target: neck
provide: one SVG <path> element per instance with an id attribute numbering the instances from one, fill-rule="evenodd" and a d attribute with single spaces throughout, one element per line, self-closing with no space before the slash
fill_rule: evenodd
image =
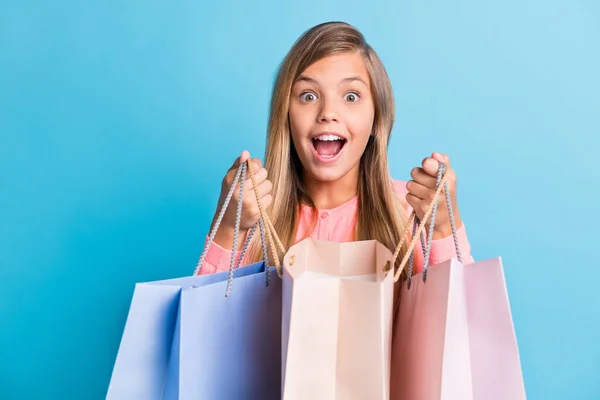
<path id="1" fill-rule="evenodd" d="M 331 209 L 347 202 L 357 195 L 359 171 L 358 165 L 351 169 L 347 174 L 334 181 L 319 181 L 305 173 L 302 180 L 305 186 L 315 204 L 318 209 Z"/>

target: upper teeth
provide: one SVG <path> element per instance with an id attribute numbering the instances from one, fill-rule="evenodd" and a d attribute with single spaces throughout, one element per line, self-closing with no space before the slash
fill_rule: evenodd
<path id="1" fill-rule="evenodd" d="M 317 137 L 318 140 L 327 141 L 344 140 L 343 138 L 336 135 L 321 135 Z"/>

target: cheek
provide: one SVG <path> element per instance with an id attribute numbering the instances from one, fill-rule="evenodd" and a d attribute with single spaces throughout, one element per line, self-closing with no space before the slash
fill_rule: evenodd
<path id="1" fill-rule="evenodd" d="M 297 133 L 299 129 L 298 122 L 298 115 L 296 110 L 294 106 L 290 104 L 290 106 L 288 114 L 289 122 L 292 138 L 295 142 L 295 138 L 297 137 Z"/>
<path id="2" fill-rule="evenodd" d="M 349 114 L 348 120 L 348 128 L 352 133 L 355 138 L 360 140 L 362 139 L 367 140 L 371 133 L 374 121 L 374 111 L 370 108 L 366 107 L 365 109 L 357 110 Z"/>
<path id="3" fill-rule="evenodd" d="M 305 110 L 301 110 L 293 105 L 290 105 L 289 114 L 289 120 L 292 137 L 294 141 L 295 141 L 306 135 L 310 130 L 311 126 L 310 121 L 311 121 L 310 117 Z"/>

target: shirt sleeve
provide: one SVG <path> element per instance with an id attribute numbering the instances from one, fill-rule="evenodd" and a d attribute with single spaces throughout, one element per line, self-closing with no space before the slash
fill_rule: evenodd
<path id="1" fill-rule="evenodd" d="M 442 239 L 432 240 L 429 265 L 433 265 L 438 264 L 457 256 L 456 248 L 453 236 L 449 236 Z M 470 244 L 467 235 L 464 223 L 461 227 L 457 229 L 457 236 L 458 248 L 461 254 L 462 264 L 466 264 L 474 262 L 471 252 Z"/>
<path id="2" fill-rule="evenodd" d="M 213 241 L 208 250 L 205 258 L 202 264 L 198 275 L 210 274 L 220 272 L 229 271 L 232 254 L 232 250 L 224 248 Z M 235 251 L 234 257 L 236 264 L 241 252 L 241 251 Z M 207 246 L 209 237 L 206 235 L 204 248 Z M 241 264 L 242 266 L 245 259 L 245 256 Z"/>
<path id="3" fill-rule="evenodd" d="M 457 258 L 456 248 L 453 236 L 451 235 L 442 239 L 432 240 L 430 253 L 429 266 L 439 264 L 452 258 Z M 468 264 L 474 262 L 471 252 L 471 247 L 468 239 L 464 220 L 462 224 L 457 230 L 457 238 L 458 246 L 463 264 Z M 413 210 L 404 199 L 407 193 L 406 182 L 396 179 L 393 183 L 394 191 L 402 197 L 408 216 Z M 418 273 L 423 269 L 424 263 L 423 249 L 419 239 L 415 247 L 414 268 L 414 273 Z M 428 235 L 423 234 L 426 241 Z"/>

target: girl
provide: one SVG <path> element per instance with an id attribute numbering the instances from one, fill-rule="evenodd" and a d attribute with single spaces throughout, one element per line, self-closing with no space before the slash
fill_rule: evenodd
<path id="1" fill-rule="evenodd" d="M 375 239 L 394 252 L 399 242 L 412 209 L 421 220 L 434 195 L 439 162 L 445 163 L 461 252 L 465 263 L 472 262 L 469 244 L 456 202 L 456 179 L 447 155 L 434 153 L 411 171 L 412 181 L 391 180 L 388 169 L 387 150 L 394 120 L 394 102 L 390 81 L 381 61 L 359 31 L 352 26 L 341 22 L 319 24 L 307 31 L 293 46 L 278 70 L 271 102 L 264 167 L 259 159 L 252 159 L 259 196 L 285 248 L 307 237 L 338 242 Z M 228 270 L 232 252 L 237 260 L 246 235 L 259 218 L 259 209 L 249 176 L 244 186 L 239 248 L 232 250 L 238 187 L 199 272 L 205 274 Z M 440 263 L 456 255 L 445 197 L 441 195 L 434 228 L 431 248 L 430 265 Z M 245 150 L 224 177 L 217 211 L 221 208 L 239 165 L 251 156 Z M 245 265 L 263 260 L 260 235 L 254 235 L 241 264 Z M 419 272 L 423 267 L 422 251 L 417 247 L 414 272 Z"/>

